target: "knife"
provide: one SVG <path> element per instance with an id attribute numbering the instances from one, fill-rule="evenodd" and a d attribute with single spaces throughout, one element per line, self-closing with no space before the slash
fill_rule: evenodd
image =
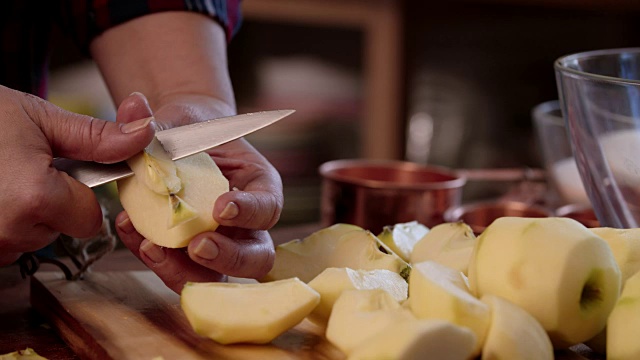
<path id="1" fill-rule="evenodd" d="M 292 114 L 296 110 L 272 110 L 219 118 L 197 123 L 181 126 L 157 132 L 156 136 L 165 149 L 174 161 L 215 147 L 244 136 L 270 125 Z M 132 176 L 133 172 L 124 161 L 112 164 L 104 164 L 95 162 L 74 160 L 63 158 L 55 158 L 53 162 L 54 167 L 65 172 L 75 179 L 90 187 L 95 187 L 116 180 Z"/>

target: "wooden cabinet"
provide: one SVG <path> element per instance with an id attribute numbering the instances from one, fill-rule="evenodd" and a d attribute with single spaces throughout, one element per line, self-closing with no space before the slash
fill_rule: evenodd
<path id="1" fill-rule="evenodd" d="M 387 0 L 243 0 L 244 17 L 249 20 L 267 21 L 318 26 L 359 29 L 364 39 L 363 44 L 364 99 L 361 126 L 362 140 L 360 146 L 361 157 L 367 158 L 390 159 L 403 158 L 402 142 L 404 125 L 403 116 L 403 46 L 401 1 Z"/>

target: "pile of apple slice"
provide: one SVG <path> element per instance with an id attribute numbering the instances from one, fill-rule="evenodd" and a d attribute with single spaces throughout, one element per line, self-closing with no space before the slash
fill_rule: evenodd
<path id="1" fill-rule="evenodd" d="M 640 328 L 640 229 L 587 228 L 572 219 L 503 217 L 495 221 L 478 237 L 462 222 L 441 224 L 429 229 L 415 222 L 390 226 L 377 236 L 357 226 L 338 224 L 320 230 L 303 239 L 290 241 L 277 247 L 275 266 L 260 283 L 188 283 L 181 295 L 182 308 L 195 331 L 220 343 L 268 343 L 306 318 L 324 328 L 327 339 L 350 359 L 420 359 L 425 357 L 441 359 L 553 359 L 554 351 L 584 342 L 598 352 L 606 352 L 608 359 L 640 359 L 640 343 L 634 339 Z"/>

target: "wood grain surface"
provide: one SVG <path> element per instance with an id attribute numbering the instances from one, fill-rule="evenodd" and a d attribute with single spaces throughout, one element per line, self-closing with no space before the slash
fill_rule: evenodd
<path id="1" fill-rule="evenodd" d="M 61 272 L 39 272 L 31 280 L 31 302 L 34 309 L 45 316 L 72 350 L 82 359 L 162 360 L 185 359 L 303 359 L 342 360 L 344 355 L 324 339 L 323 329 L 305 320 L 267 345 L 221 345 L 211 340 L 201 337 L 193 332 L 179 305 L 179 296 L 170 290 L 150 271 L 119 271 L 90 273 L 84 281 L 65 281 Z M 581 345 L 568 350 L 557 351 L 555 357 L 559 360 L 604 359 Z"/>
<path id="2" fill-rule="evenodd" d="M 322 329 L 305 320 L 267 345 L 221 345 L 211 340 L 203 338 L 194 333 L 183 314 L 179 304 L 179 296 L 166 288 L 162 282 L 150 271 L 91 273 L 84 281 L 65 281 L 61 273 L 53 272 L 43 272 L 35 274 L 31 284 L 31 305 L 46 317 L 69 345 L 81 358 L 94 359 L 142 360 L 147 359 L 266 359 L 343 359 L 344 355 L 324 339 Z"/>

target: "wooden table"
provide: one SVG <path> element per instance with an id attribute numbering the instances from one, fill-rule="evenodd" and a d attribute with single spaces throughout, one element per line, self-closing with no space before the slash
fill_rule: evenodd
<path id="1" fill-rule="evenodd" d="M 6 353 L 29 347 L 33 348 L 41 355 L 49 359 L 79 359 L 40 315 L 31 308 L 29 297 L 29 279 L 22 279 L 17 266 L 0 268 L 0 354 Z M 99 271 L 120 270 L 124 271 L 141 270 L 147 270 L 145 266 L 127 250 L 118 250 L 94 265 L 93 271 Z M 274 242 L 279 243 L 308 235 L 312 231 L 320 227 L 315 224 L 279 229 L 272 231 Z M 585 347 L 580 346 L 571 351 L 558 352 L 555 358 L 564 360 L 581 359 L 604 359 L 592 353 Z M 50 267 L 53 271 L 52 265 L 44 264 L 43 269 Z"/>

